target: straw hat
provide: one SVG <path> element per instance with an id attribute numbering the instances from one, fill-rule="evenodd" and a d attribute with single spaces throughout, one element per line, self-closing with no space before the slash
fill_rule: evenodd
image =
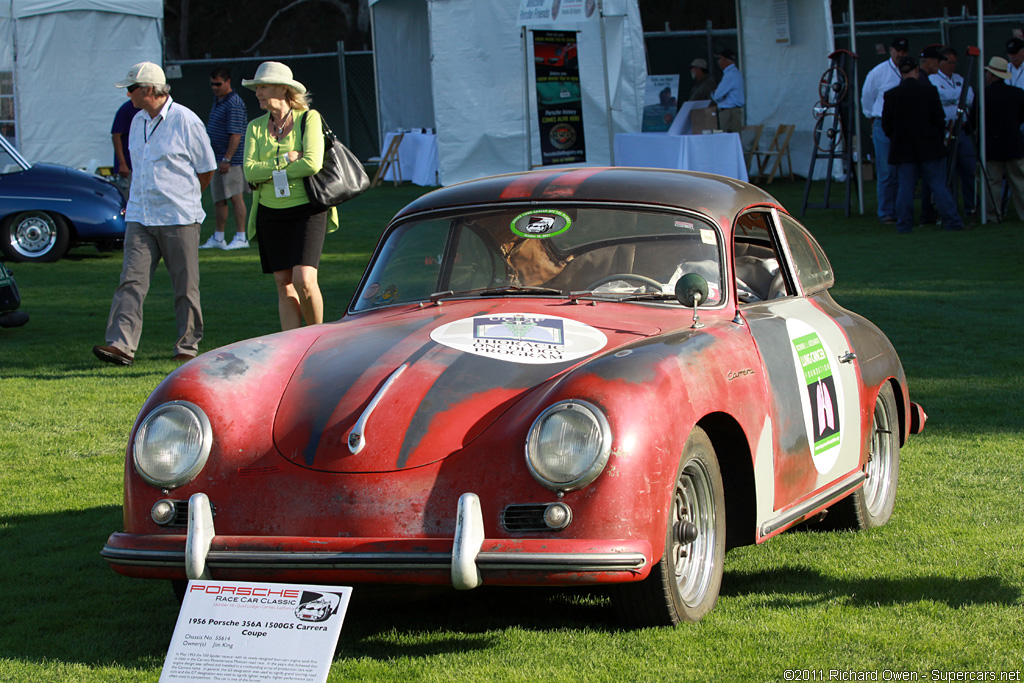
<path id="1" fill-rule="evenodd" d="M 260 85 L 283 85 L 291 88 L 300 94 L 306 94 L 305 86 L 294 79 L 291 69 L 280 62 L 269 61 L 263 63 L 259 66 L 253 79 L 242 79 L 242 85 L 253 90 Z"/>
<path id="2" fill-rule="evenodd" d="M 1001 79 L 1005 80 L 1009 79 L 1011 75 L 1008 68 L 1008 64 L 1007 60 L 1001 57 L 992 57 L 989 63 L 985 68 L 988 72 Z"/>
<path id="3" fill-rule="evenodd" d="M 166 85 L 166 78 L 163 69 L 158 65 L 151 62 L 143 62 L 134 65 L 129 71 L 126 78 L 113 84 L 118 88 L 126 88 L 136 84 L 159 85 Z"/>

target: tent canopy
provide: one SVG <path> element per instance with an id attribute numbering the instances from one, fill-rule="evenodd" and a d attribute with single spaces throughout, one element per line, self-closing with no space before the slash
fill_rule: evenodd
<path id="1" fill-rule="evenodd" d="M 435 128 L 437 135 L 441 180 L 445 185 L 489 174 L 519 171 L 541 164 L 531 29 L 578 30 L 578 51 L 587 165 L 611 164 L 611 134 L 640 129 L 646 71 L 641 22 L 636 0 L 603 0 L 603 18 L 571 25 L 532 25 L 526 30 L 518 24 L 520 0 L 371 0 L 378 85 L 379 110 L 382 132 L 402 128 Z"/>
<path id="2" fill-rule="evenodd" d="M 0 70 L 13 71 L 17 132 L 16 141 L 23 155 L 34 161 L 49 161 L 76 167 L 112 165 L 113 153 L 109 131 L 116 110 L 125 101 L 125 91 L 112 87 L 135 63 L 147 60 L 162 64 L 163 48 L 163 0 L 0 0 L 0 35 L 3 39 L 0 49 Z"/>

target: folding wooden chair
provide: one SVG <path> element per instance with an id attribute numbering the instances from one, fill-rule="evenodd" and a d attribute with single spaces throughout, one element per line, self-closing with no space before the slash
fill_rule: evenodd
<path id="1" fill-rule="evenodd" d="M 393 181 L 396 187 L 400 185 L 402 181 L 401 169 L 399 155 L 399 147 L 404 137 L 404 133 L 397 133 L 392 139 L 384 155 L 380 157 L 372 157 L 368 159 L 368 163 L 378 162 L 378 166 L 377 171 L 371 183 L 371 188 L 381 184 L 388 171 L 394 169 Z"/>
<path id="2" fill-rule="evenodd" d="M 762 134 L 764 126 L 760 124 L 758 125 L 747 125 L 742 127 L 741 134 L 741 142 L 744 152 L 744 156 L 747 170 L 750 170 L 752 155 L 759 151 L 759 141 Z"/>
<path id="3" fill-rule="evenodd" d="M 766 150 L 752 152 L 758 163 L 758 169 L 756 175 L 756 179 L 767 178 L 767 184 L 771 183 L 776 174 L 780 172 L 781 161 L 785 158 L 789 166 L 789 179 L 794 180 L 793 170 L 789 147 L 790 140 L 795 129 L 795 124 L 779 124 L 772 141 Z M 773 157 L 774 161 L 769 172 L 765 173 L 764 168 Z"/>

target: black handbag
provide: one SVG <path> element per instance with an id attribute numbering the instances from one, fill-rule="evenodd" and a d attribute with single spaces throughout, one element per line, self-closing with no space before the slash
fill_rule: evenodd
<path id="1" fill-rule="evenodd" d="M 325 148 L 322 167 L 317 174 L 303 178 L 310 205 L 322 211 L 341 204 L 363 193 L 369 186 L 370 180 L 359 160 L 335 136 L 321 114 Z M 307 116 L 303 115 L 300 127 L 300 136 L 304 139 L 305 125 Z"/>

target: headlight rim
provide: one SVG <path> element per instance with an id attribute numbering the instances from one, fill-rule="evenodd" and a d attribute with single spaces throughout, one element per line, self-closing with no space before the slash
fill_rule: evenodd
<path id="1" fill-rule="evenodd" d="M 213 437 L 211 424 L 205 412 L 196 404 L 186 400 L 173 400 L 162 403 L 148 413 L 139 425 L 132 442 L 132 460 L 135 471 L 145 482 L 158 488 L 168 490 L 180 487 L 192 481 L 206 465 L 212 448 Z M 155 418 L 173 407 L 183 407 L 198 421 L 202 434 L 202 441 L 199 453 L 192 465 L 175 478 L 168 480 L 161 480 L 153 477 L 139 464 L 140 440 L 145 434 L 147 425 Z"/>
<path id="2" fill-rule="evenodd" d="M 612 447 L 612 436 L 610 424 L 603 410 L 591 402 L 581 399 L 565 399 L 552 404 L 542 411 L 533 422 L 528 430 L 524 451 L 526 463 L 530 473 L 537 482 L 549 490 L 561 493 L 578 490 L 592 483 L 604 470 L 610 458 Z M 535 447 L 535 443 L 540 427 L 548 417 L 558 411 L 566 409 L 570 405 L 572 410 L 584 409 L 596 422 L 601 433 L 601 448 L 596 458 L 577 478 L 567 482 L 555 482 L 545 478 L 535 467 L 531 458 L 531 450 Z"/>

